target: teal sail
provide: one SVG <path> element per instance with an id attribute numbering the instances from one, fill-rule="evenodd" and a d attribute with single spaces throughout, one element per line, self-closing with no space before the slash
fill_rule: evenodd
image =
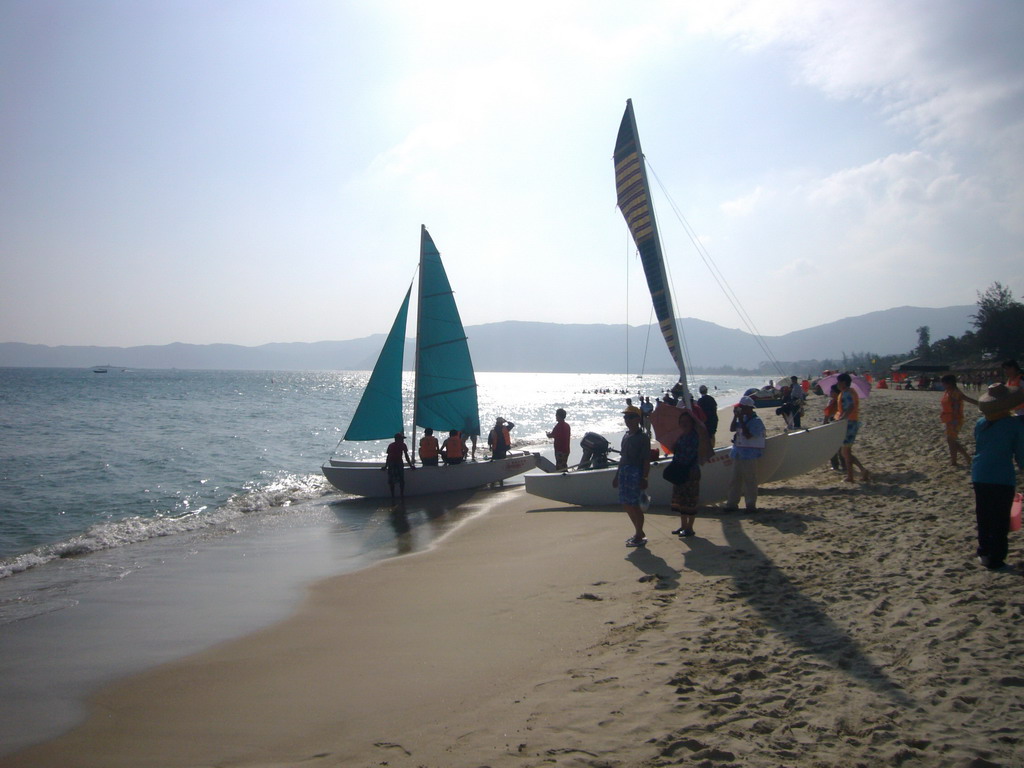
<path id="1" fill-rule="evenodd" d="M 391 438 L 397 433 L 403 431 L 402 373 L 408 310 L 412 288 L 410 286 L 382 349 L 365 390 L 344 438 L 345 440 L 360 441 Z"/>
<path id="2" fill-rule="evenodd" d="M 443 432 L 459 430 L 468 435 L 480 435 L 477 387 L 466 335 L 440 255 L 425 227 L 421 227 L 421 243 L 417 338 L 416 343 L 416 386 L 414 412 L 415 425 Z"/>
<path id="3" fill-rule="evenodd" d="M 631 100 L 627 100 L 627 106 L 620 125 L 614 152 L 614 160 L 618 206 L 627 224 L 640 255 L 658 323 L 670 353 L 678 369 L 683 392 L 688 403 L 692 400 L 687 388 L 683 351 L 650 194 L 650 190 Z"/>

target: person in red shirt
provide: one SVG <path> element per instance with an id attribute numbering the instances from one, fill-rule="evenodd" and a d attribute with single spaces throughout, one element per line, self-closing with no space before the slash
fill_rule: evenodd
<path id="1" fill-rule="evenodd" d="M 404 503 L 404 470 L 403 457 L 411 469 L 415 470 L 415 465 L 410 457 L 403 432 L 395 433 L 394 440 L 386 449 L 386 460 L 385 465 L 392 504 L 395 499 L 395 484 L 399 485 L 401 502 Z"/>
<path id="2" fill-rule="evenodd" d="M 571 429 L 569 424 L 565 421 L 566 413 L 565 409 L 559 408 L 555 412 L 556 424 L 551 431 L 547 432 L 547 437 L 554 440 L 554 450 L 556 469 L 561 470 L 567 469 L 570 447 Z"/>

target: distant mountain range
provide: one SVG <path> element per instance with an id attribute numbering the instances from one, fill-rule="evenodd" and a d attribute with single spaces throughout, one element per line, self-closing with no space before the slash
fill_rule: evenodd
<path id="1" fill-rule="evenodd" d="M 371 370 L 384 340 L 384 333 L 354 340 L 265 344 L 254 347 L 225 344 L 198 345 L 177 343 L 159 346 L 114 347 L 37 345 L 9 342 L 0 344 L 0 367 L 92 367 L 104 364 L 114 368 L 289 370 Z M 474 366 L 480 371 L 612 373 L 625 371 L 654 373 L 675 371 L 656 326 L 559 324 L 512 321 L 467 327 Z M 977 311 L 976 305 L 937 308 L 902 307 L 866 314 L 762 340 L 773 357 L 782 362 L 841 359 L 844 354 L 871 353 L 882 355 L 909 353 L 918 343 L 917 328 L 928 325 L 932 342 L 964 334 L 971 326 L 970 316 Z M 703 370 L 754 369 L 770 358 L 754 335 L 692 318 L 682 318 L 682 330 L 691 366 Z M 405 363 L 412 365 L 411 341 Z"/>

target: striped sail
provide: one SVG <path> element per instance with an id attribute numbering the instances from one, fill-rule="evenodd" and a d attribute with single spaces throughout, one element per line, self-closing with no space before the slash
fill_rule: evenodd
<path id="1" fill-rule="evenodd" d="M 421 228 L 420 283 L 416 352 L 415 425 L 440 431 L 461 430 L 467 435 L 480 435 L 476 381 L 465 332 L 440 255 L 426 228 Z"/>
<path id="2" fill-rule="evenodd" d="M 349 427 L 344 436 L 345 440 L 360 441 L 390 438 L 397 433 L 403 431 L 402 396 L 402 373 L 408 310 L 411 292 L 410 286 L 385 342 Z"/>
<path id="3" fill-rule="evenodd" d="M 686 384 L 686 377 L 681 340 L 666 272 L 660 239 L 651 202 L 650 190 L 631 100 L 627 100 L 627 106 L 620 125 L 614 152 L 614 159 L 618 207 L 624 217 L 640 255 L 658 323 L 670 353 L 677 366 L 687 403 L 691 399 Z"/>

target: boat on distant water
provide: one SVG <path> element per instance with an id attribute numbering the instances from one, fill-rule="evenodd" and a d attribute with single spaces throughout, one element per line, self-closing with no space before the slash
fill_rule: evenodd
<path id="1" fill-rule="evenodd" d="M 104 365 L 100 366 L 96 366 L 92 369 L 94 373 L 108 373 L 109 365 Z"/>
<path id="2" fill-rule="evenodd" d="M 469 436 L 480 434 L 477 386 L 466 335 L 439 252 L 424 225 L 421 229 L 415 357 L 412 438 L 408 445 L 411 456 L 416 456 L 416 427 L 430 428 L 439 433 L 457 431 Z M 402 378 L 407 319 L 412 289 L 410 285 L 342 442 L 391 439 L 404 428 Z M 405 473 L 405 496 L 411 496 L 475 488 L 507 479 L 537 467 L 537 453 L 511 452 L 503 459 L 421 467 Z M 344 492 L 367 497 L 385 497 L 391 495 L 382 462 L 353 461 L 331 457 L 321 470 L 331 485 Z"/>
<path id="3" fill-rule="evenodd" d="M 615 176 L 618 206 L 626 222 L 640 256 L 655 312 L 663 338 L 678 369 L 679 379 L 673 390 L 681 403 L 692 407 L 693 400 L 687 381 L 683 349 L 651 198 L 651 194 L 631 100 L 628 100 L 618 133 L 614 153 Z M 821 465 L 838 450 L 845 435 L 845 424 L 840 421 L 777 435 L 767 438 L 764 452 L 757 465 L 758 483 L 789 479 Z M 548 499 L 587 506 L 617 504 L 617 491 L 612 486 L 612 477 L 617 470 L 611 467 L 603 469 L 578 469 L 553 473 L 530 473 L 525 476 L 526 492 Z M 723 446 L 701 468 L 700 503 L 709 504 L 726 499 L 732 471 L 730 449 Z M 661 469 L 651 468 L 647 492 L 653 503 L 666 504 L 670 502 L 673 485 L 663 478 Z M 675 407 L 659 401 L 656 408 Z"/>

